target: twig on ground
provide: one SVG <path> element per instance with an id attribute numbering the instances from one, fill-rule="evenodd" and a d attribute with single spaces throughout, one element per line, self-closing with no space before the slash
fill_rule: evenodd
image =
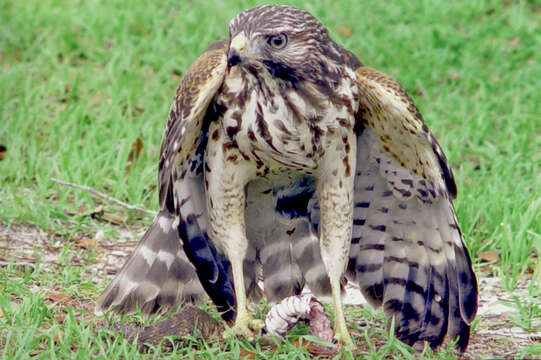
<path id="1" fill-rule="evenodd" d="M 130 210 L 134 210 L 142 212 L 148 214 L 152 215 L 156 215 L 156 212 L 149 210 L 145 208 L 134 205 L 131 205 L 114 198 L 106 194 L 100 192 L 90 187 L 66 182 L 55 178 L 51 178 L 51 181 L 60 185 L 66 186 L 70 187 L 89 192 L 94 195 L 107 201 L 115 204 Z"/>
<path id="2" fill-rule="evenodd" d="M 0 261 L 0 267 L 14 266 L 16 267 L 23 266 L 27 266 L 33 268 L 37 265 L 35 263 L 27 262 L 12 262 L 1 260 Z"/>

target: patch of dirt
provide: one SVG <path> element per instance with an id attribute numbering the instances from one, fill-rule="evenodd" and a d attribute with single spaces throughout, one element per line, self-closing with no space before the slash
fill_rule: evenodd
<path id="1" fill-rule="evenodd" d="M 69 260 L 69 266 L 87 266 L 88 276 L 96 283 L 107 282 L 121 267 L 138 242 L 144 230 L 139 227 L 135 228 L 119 227 L 120 236 L 108 239 L 101 230 L 92 236 L 87 235 L 71 236 L 69 239 L 45 232 L 35 227 L 18 223 L 7 226 L 0 221 L 0 268 L 12 264 L 17 266 L 34 268 L 36 263 L 40 262 L 42 271 L 51 271 L 61 269 L 64 260 L 60 261 L 61 251 L 69 240 L 79 248 L 96 250 L 98 254 L 96 260 L 91 262 L 80 257 L 74 257 Z M 541 342 L 541 331 L 528 332 L 518 326 L 513 319 L 519 317 L 517 309 L 513 304 L 513 295 L 520 299 L 525 299 L 531 279 L 531 275 L 525 276 L 517 285 L 512 294 L 503 290 L 500 279 L 487 274 L 478 272 L 480 294 L 478 316 L 478 323 L 472 335 L 468 350 L 462 357 L 468 359 L 491 358 L 517 358 L 524 348 Z M 62 293 L 62 289 L 55 288 L 44 290 L 42 286 L 39 291 L 59 303 L 67 302 L 74 306 L 85 308 L 92 314 L 93 301 L 84 301 L 67 296 Z M 362 305 L 366 304 L 356 287 L 348 285 L 345 303 L 351 305 Z M 533 324 L 539 329 L 541 324 Z"/>
<path id="2" fill-rule="evenodd" d="M 76 266 L 93 265 L 88 274 L 94 283 L 103 282 L 109 280 L 108 276 L 116 274 L 137 244 L 144 230 L 139 227 L 117 227 L 120 234 L 117 238 L 108 238 L 104 236 L 103 231 L 98 231 L 93 237 L 85 234 L 75 235 L 67 238 L 52 234 L 29 225 L 17 223 L 12 224 L 8 227 L 0 221 L 0 266 L 4 267 L 11 263 L 22 268 L 26 266 L 34 268 L 36 263 L 48 265 L 41 267 L 43 271 L 50 271 L 60 268 L 62 251 L 68 241 L 75 247 L 97 251 L 98 256 L 95 262 L 90 262 L 81 257 L 74 257 L 70 259 L 69 266 Z"/>

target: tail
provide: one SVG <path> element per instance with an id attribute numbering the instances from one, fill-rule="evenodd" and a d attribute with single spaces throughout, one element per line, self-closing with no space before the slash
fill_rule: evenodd
<path id="1" fill-rule="evenodd" d="M 301 270 L 296 262 L 292 252 L 292 240 L 296 238 L 294 223 L 288 224 L 287 222 L 281 223 L 277 220 L 273 229 L 269 229 L 269 235 L 259 253 L 259 256 L 262 266 L 264 282 L 264 292 L 268 300 L 272 302 L 277 302 L 288 296 L 301 294 L 304 284 L 304 279 Z"/>
<path id="2" fill-rule="evenodd" d="M 311 291 L 318 296 L 325 296 L 330 294 L 330 285 L 326 270 L 321 258 L 319 247 L 319 240 L 308 218 L 310 200 L 315 199 L 314 183 L 302 179 L 291 184 L 274 188 L 266 182 L 253 183 L 248 187 L 246 212 L 247 234 L 257 249 L 263 273 L 264 292 L 268 300 L 272 302 L 277 302 L 288 296 L 300 294 L 307 284 Z"/>
<path id="3" fill-rule="evenodd" d="M 299 266 L 306 281 L 306 284 L 313 294 L 319 297 L 329 297 L 331 293 L 330 283 L 326 268 L 321 257 L 319 239 L 308 219 L 304 218 L 299 218 L 297 222 L 294 235 L 296 238 L 292 239 L 294 255 L 298 265 Z"/>
<path id="4" fill-rule="evenodd" d="M 178 227 L 178 218 L 165 210 L 157 214 L 153 222 L 126 263 L 100 296 L 95 307 L 95 313 L 99 315 L 110 309 L 116 312 L 129 313 L 138 309 L 143 313 L 148 315 L 155 312 L 159 309 L 166 311 L 184 302 L 195 302 L 207 299 L 207 295 L 203 289 L 193 266 L 188 259 L 183 248 L 183 243 L 179 236 Z"/>
<path id="5" fill-rule="evenodd" d="M 260 292 L 259 283 L 263 279 L 264 294 L 270 302 L 276 302 L 287 296 L 301 293 L 304 282 L 302 275 L 291 254 L 290 236 L 293 231 L 287 219 L 280 219 L 279 215 L 275 213 L 275 199 L 272 193 L 272 189 L 267 182 L 257 181 L 250 184 L 246 191 L 247 195 L 245 215 L 247 237 L 251 243 L 250 250 L 245 259 L 244 266 L 247 291 Z"/>

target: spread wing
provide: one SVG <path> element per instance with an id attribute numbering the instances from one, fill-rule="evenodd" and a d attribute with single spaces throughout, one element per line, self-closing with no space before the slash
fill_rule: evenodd
<path id="1" fill-rule="evenodd" d="M 170 112 L 161 151 L 158 179 L 160 211 L 127 262 L 97 300 L 96 312 L 101 313 L 111 307 L 114 311 L 131 312 L 138 306 L 145 314 L 161 308 L 166 310 L 185 301 L 206 298 L 205 290 L 211 287 L 220 290 L 209 293 L 220 310 L 224 311 L 234 306 L 234 297 L 230 275 L 229 265 L 208 240 L 206 229 L 206 220 L 203 170 L 203 155 L 206 144 L 206 127 L 217 115 L 210 105 L 223 81 L 227 64 L 227 41 L 223 40 L 212 45 L 195 61 L 186 74 L 177 90 Z M 232 312 L 227 312 L 223 317 L 232 316 Z"/>
<path id="2" fill-rule="evenodd" d="M 446 335 L 453 339 L 459 337 L 457 346 L 464 351 L 469 341 L 470 325 L 477 311 L 477 283 L 468 252 L 464 244 L 451 200 L 456 197 L 456 187 L 451 170 L 439 145 L 424 123 L 419 112 L 405 91 L 394 79 L 373 69 L 361 67 L 356 70 L 360 96 L 360 107 L 358 112 L 357 163 L 355 182 L 354 226 L 347 275 L 358 282 L 366 298 L 376 307 L 383 306 L 389 321 L 394 316 L 397 337 L 410 345 L 422 347 L 425 340 L 434 348 L 442 343 Z"/>

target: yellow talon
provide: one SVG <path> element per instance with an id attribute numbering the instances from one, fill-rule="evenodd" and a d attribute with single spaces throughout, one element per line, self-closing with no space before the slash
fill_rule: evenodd
<path id="1" fill-rule="evenodd" d="M 350 349 L 351 350 L 355 349 L 355 346 L 353 341 L 347 329 L 344 329 L 340 330 L 336 330 L 335 333 L 334 337 L 338 342 L 340 344 Z M 336 329 L 336 324 L 335 327 Z"/>
<path id="2" fill-rule="evenodd" d="M 355 346 L 351 336 L 350 336 L 342 311 L 339 311 L 337 315 L 335 312 L 334 331 L 334 337 L 338 342 L 340 344 L 350 349 L 351 350 L 355 349 Z"/>
<path id="3" fill-rule="evenodd" d="M 238 314 L 234 324 L 231 328 L 226 328 L 222 336 L 225 340 L 237 336 L 241 336 L 245 338 L 250 341 L 253 340 L 255 335 L 259 334 L 260 330 L 264 326 L 264 322 L 262 320 L 253 318 L 248 312 L 243 312 Z"/>

